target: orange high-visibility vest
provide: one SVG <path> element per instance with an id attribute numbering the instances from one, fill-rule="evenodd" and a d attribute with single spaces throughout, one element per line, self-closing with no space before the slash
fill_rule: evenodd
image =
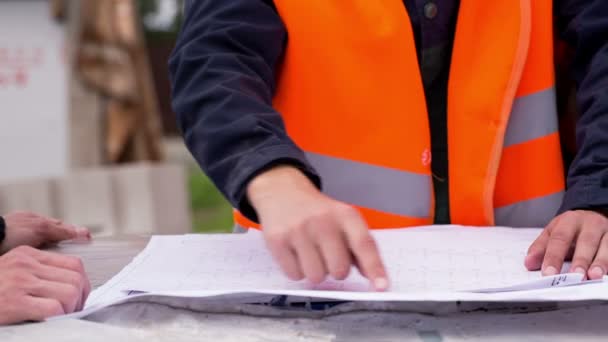
<path id="1" fill-rule="evenodd" d="M 282 115 L 289 135 L 307 154 L 307 158 L 320 174 L 324 192 L 333 198 L 357 206 L 371 228 L 402 227 L 431 224 L 434 216 L 434 200 L 430 164 L 430 137 L 427 110 L 410 20 L 401 0 L 362 0 L 340 1 L 316 0 L 274 0 L 288 31 L 289 38 L 274 100 L 275 107 Z M 460 3 L 448 89 L 448 124 L 449 194 L 451 219 L 454 224 L 484 226 L 543 227 L 555 215 L 563 198 L 564 180 L 555 102 L 552 19 L 552 0 L 464 1 Z M 255 226 L 236 212 L 236 222 L 242 226 Z"/>

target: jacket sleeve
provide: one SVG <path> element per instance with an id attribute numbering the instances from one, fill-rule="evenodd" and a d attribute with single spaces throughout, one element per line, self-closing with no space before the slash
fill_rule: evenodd
<path id="1" fill-rule="evenodd" d="M 257 222 L 257 217 L 246 197 L 246 186 L 253 177 L 262 171 L 277 164 L 290 164 L 302 170 L 316 185 L 320 186 L 319 177 L 307 161 L 303 153 L 287 135 L 281 116 L 272 108 L 272 100 L 275 89 L 275 71 L 282 57 L 287 37 L 286 30 L 271 0 L 192 0 L 185 3 L 184 14 L 185 20 L 169 63 L 173 98 L 172 102 L 179 126 L 188 148 L 203 170 L 211 179 L 232 205 L 250 219 Z"/>
<path id="2" fill-rule="evenodd" d="M 578 209 L 592 209 L 605 210 L 608 206 L 608 0 L 556 0 L 557 27 L 563 38 L 574 50 L 575 54 L 572 66 L 572 74 L 577 86 L 576 96 L 579 115 L 576 125 L 577 152 L 568 173 L 566 194 L 560 212 Z"/>

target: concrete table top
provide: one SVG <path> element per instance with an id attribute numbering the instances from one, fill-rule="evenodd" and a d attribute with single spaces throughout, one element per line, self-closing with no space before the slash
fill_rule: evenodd
<path id="1" fill-rule="evenodd" d="M 81 320 L 64 320 L 0 328 L 0 342 L 23 341 L 107 341 L 111 339 L 118 341 L 317 341 L 452 341 L 485 340 L 508 341 L 518 340 L 535 341 L 605 341 L 608 337 L 608 304 L 601 302 L 563 304 L 557 303 L 532 304 L 446 303 L 351 303 L 335 307 L 325 312 L 313 312 L 302 310 L 281 310 L 275 308 L 249 305 L 226 307 L 215 307 L 176 301 L 161 303 L 135 302 L 109 308 Z M 93 286 L 98 287 L 119 271 L 146 245 L 148 237 L 99 238 L 90 244 L 63 244 L 52 249 L 58 252 L 81 256 Z"/>

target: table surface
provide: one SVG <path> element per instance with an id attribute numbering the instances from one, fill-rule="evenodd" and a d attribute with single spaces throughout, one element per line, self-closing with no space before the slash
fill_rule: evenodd
<path id="1" fill-rule="evenodd" d="M 591 341 L 604 340 L 608 333 L 608 305 L 601 303 L 555 304 L 539 304 L 431 303 L 389 304 L 352 303 L 337 307 L 326 313 L 282 310 L 266 307 L 245 306 L 231 307 L 202 307 L 186 303 L 139 303 L 126 304 L 106 309 L 83 320 L 62 320 L 0 328 L 0 341 L 75 341 L 106 341 L 113 338 L 119 341 L 194 341 L 216 340 L 245 342 L 254 341 L 413 341 L 520 340 Z M 82 258 L 93 287 L 98 287 L 113 276 L 144 248 L 149 237 L 99 238 L 89 244 L 62 244 L 52 249 L 56 252 L 77 255 Z"/>

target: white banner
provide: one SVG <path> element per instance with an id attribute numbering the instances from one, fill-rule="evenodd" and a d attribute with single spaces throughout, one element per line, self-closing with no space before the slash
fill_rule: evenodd
<path id="1" fill-rule="evenodd" d="M 64 29 L 51 19 L 48 1 L 0 1 L 0 181 L 22 178 L 57 176 L 66 172 L 68 164 L 68 114 L 67 61 L 64 49 Z"/>

